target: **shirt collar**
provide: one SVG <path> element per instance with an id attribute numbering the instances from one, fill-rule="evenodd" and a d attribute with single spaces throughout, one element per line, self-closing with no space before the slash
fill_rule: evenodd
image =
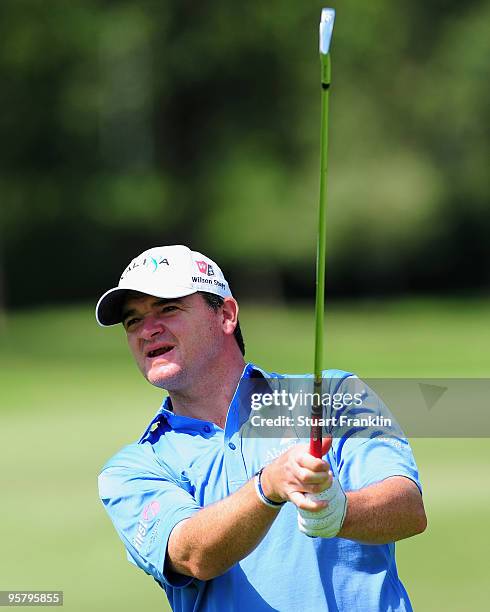
<path id="1" fill-rule="evenodd" d="M 225 429 L 225 431 L 238 429 L 248 418 L 250 410 L 250 405 L 249 398 L 238 392 L 241 381 L 253 378 L 283 378 L 279 374 L 267 372 L 249 361 L 245 366 L 242 373 L 236 390 L 229 407 Z M 160 408 L 149 424 L 138 442 L 141 443 L 145 441 L 151 432 L 155 431 L 160 424 L 165 421 L 170 429 L 176 430 L 195 431 L 202 431 L 204 425 L 209 425 L 210 429 L 215 429 L 216 425 L 210 422 L 181 415 L 177 415 L 173 412 L 171 404 L 170 397 L 166 396 Z"/>

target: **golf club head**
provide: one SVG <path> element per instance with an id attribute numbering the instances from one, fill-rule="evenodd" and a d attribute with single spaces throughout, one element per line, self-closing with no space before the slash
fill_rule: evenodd
<path id="1" fill-rule="evenodd" d="M 335 10 L 331 8 L 322 9 L 320 25 L 319 30 L 319 43 L 320 53 L 323 55 L 327 55 L 329 52 L 333 30 L 335 18 Z"/>

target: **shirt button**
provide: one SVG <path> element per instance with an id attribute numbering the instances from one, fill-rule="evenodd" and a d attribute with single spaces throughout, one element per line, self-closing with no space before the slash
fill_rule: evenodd
<path id="1" fill-rule="evenodd" d="M 207 433 L 208 433 L 212 430 L 211 429 L 209 425 L 207 425 L 203 427 L 203 431 Z"/>
<path id="2" fill-rule="evenodd" d="M 236 449 L 236 445 L 234 443 L 230 442 L 228 445 L 231 450 L 235 450 Z"/>

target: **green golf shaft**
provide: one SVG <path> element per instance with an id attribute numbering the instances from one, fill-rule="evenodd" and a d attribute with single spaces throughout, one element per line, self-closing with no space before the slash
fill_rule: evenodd
<path id="1" fill-rule="evenodd" d="M 322 375 L 324 351 L 324 307 L 325 285 L 326 235 L 327 171 L 328 137 L 328 122 L 329 90 L 331 74 L 330 59 L 330 54 L 320 54 L 321 62 L 321 132 L 320 155 L 320 188 L 317 248 L 316 273 L 315 333 L 314 384 L 315 397 L 321 397 L 322 389 Z M 313 424 L 311 433 L 310 450 L 316 457 L 321 457 L 322 431 L 321 426 Z M 322 404 L 315 401 L 312 408 L 312 417 L 318 417 L 322 416 Z"/>

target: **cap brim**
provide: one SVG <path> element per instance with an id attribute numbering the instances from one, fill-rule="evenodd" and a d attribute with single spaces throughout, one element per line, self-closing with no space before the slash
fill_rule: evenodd
<path id="1" fill-rule="evenodd" d="M 147 294 L 139 289 L 123 288 L 117 287 L 109 290 L 100 298 L 96 306 L 95 313 L 97 322 L 102 326 L 110 326 L 118 324 L 122 322 L 123 308 L 128 293 L 134 291 L 159 298 L 168 299 L 183 297 L 196 293 L 196 289 L 180 291 L 174 294 L 168 293 L 164 295 L 157 295 L 153 292 Z"/>

